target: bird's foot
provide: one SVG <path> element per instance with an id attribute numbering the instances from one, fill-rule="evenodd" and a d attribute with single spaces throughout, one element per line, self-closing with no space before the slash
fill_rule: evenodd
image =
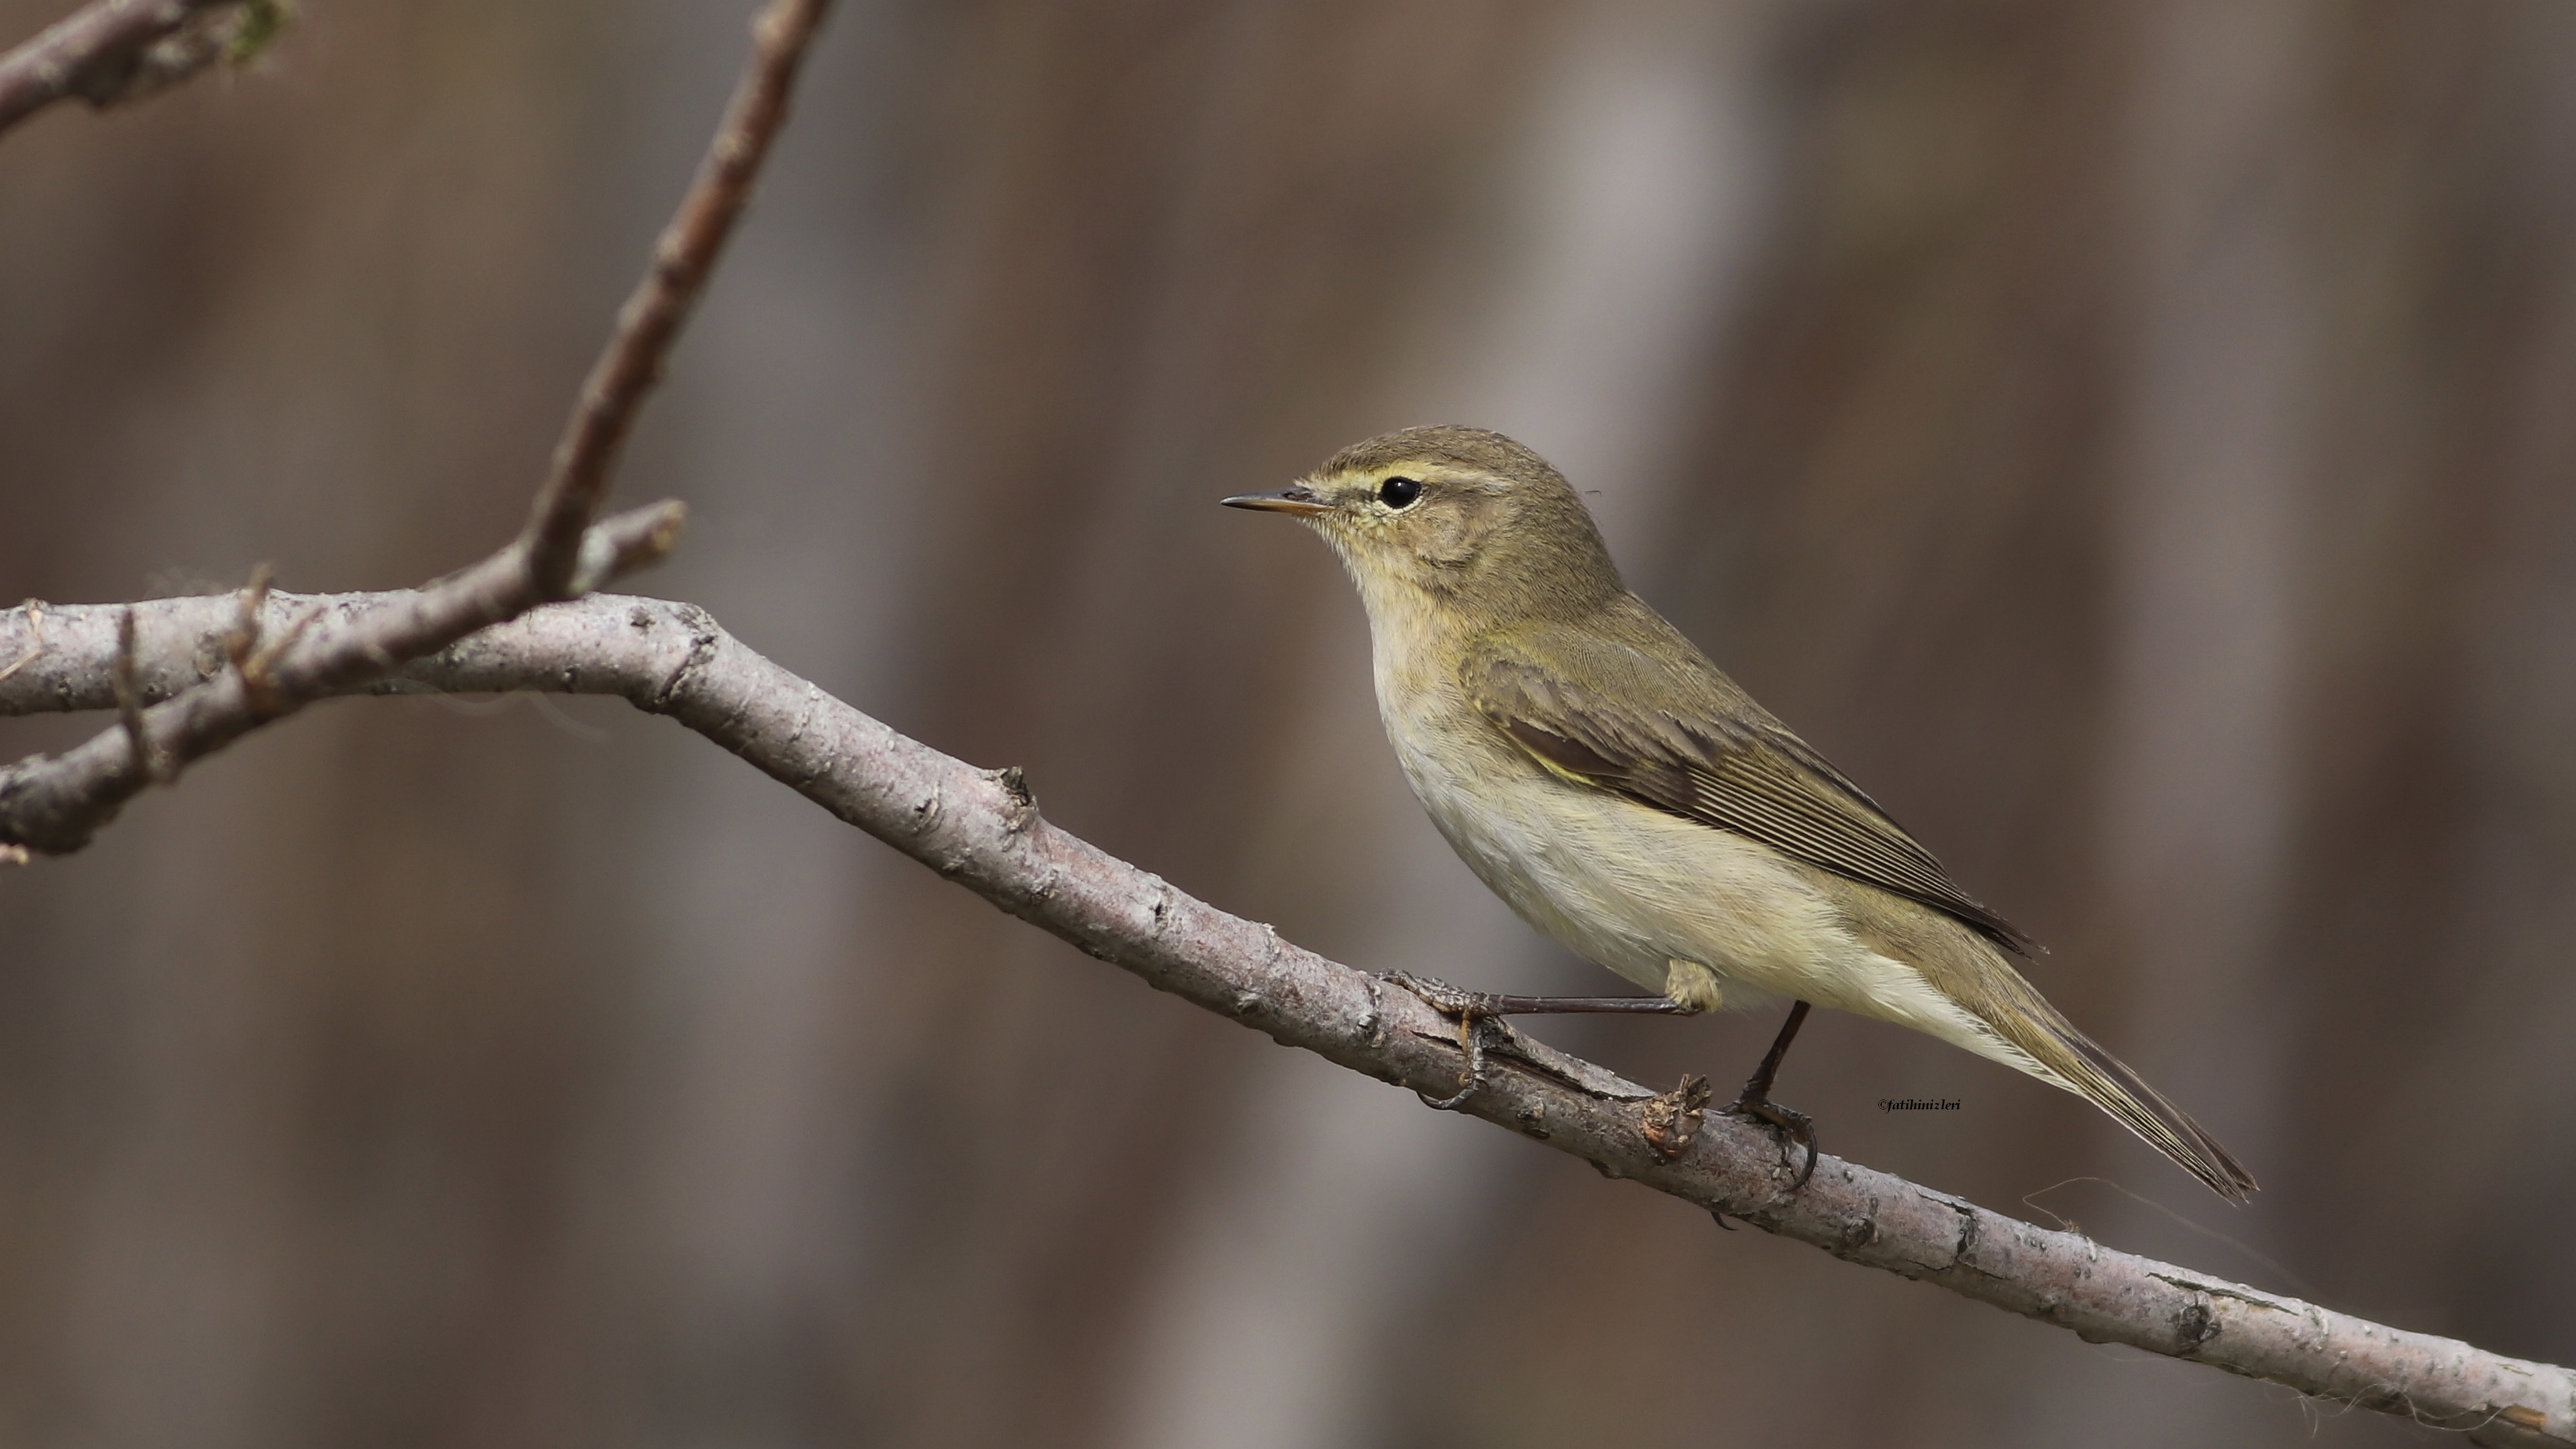
<path id="1" fill-rule="evenodd" d="M 1726 1115 L 1745 1117 L 1763 1122 L 1782 1135 L 1784 1163 L 1793 1160 L 1789 1148 L 1802 1144 L 1806 1150 L 1806 1161 L 1788 1190 L 1795 1192 L 1803 1188 L 1812 1177 L 1818 1158 L 1817 1137 L 1812 1119 L 1805 1114 L 1772 1101 L 1764 1094 L 1749 1090 L 1719 1111 Z"/>
<path id="2" fill-rule="evenodd" d="M 1417 996 L 1442 1015 L 1458 1018 L 1460 1045 L 1465 1058 L 1460 1087 L 1452 1096 L 1436 1099 L 1418 1092 L 1425 1104 L 1435 1110 L 1454 1110 L 1464 1105 L 1487 1080 L 1486 1023 L 1501 1019 L 1508 999 L 1493 993 L 1467 991 L 1437 980 L 1402 972 L 1385 973 L 1381 978 Z"/>

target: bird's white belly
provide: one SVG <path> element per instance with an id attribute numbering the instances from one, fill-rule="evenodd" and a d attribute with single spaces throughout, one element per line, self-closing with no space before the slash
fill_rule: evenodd
<path id="1" fill-rule="evenodd" d="M 1758 842 L 1555 777 L 1501 751 L 1461 763 L 1475 772 L 1476 788 L 1398 730 L 1391 730 L 1403 768 L 1429 815 L 1471 869 L 1526 920 L 1570 950 L 1656 992 L 1664 992 L 1675 960 L 1703 965 L 1718 978 L 1725 1007 L 1742 1008 L 1792 998 L 1897 1022 L 1953 1040 L 1986 1036 L 1912 967 L 1868 948 L 1796 863 Z"/>

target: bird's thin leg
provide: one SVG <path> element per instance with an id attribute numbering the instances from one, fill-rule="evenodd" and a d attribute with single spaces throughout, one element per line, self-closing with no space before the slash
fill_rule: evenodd
<path id="1" fill-rule="evenodd" d="M 1396 971 L 1383 978 L 1420 997 L 1445 1015 L 1496 1017 L 1516 1015 L 1597 1013 L 1692 1015 L 1700 1009 L 1663 996 L 1535 996 L 1467 991 L 1436 980 Z"/>
<path id="2" fill-rule="evenodd" d="M 1802 1000 L 1794 1003 L 1781 1029 L 1754 1073 L 1745 1084 L 1740 1102 L 1766 1102 L 1785 1054 L 1798 1033 L 1810 1009 L 1810 1004 Z"/>
<path id="3" fill-rule="evenodd" d="M 1658 1014 L 1691 1015 L 1700 1009 L 1661 996 L 1555 997 L 1480 993 L 1486 1004 L 1485 1014 L 1497 1016 L 1546 1014 Z"/>
<path id="4" fill-rule="evenodd" d="M 1783 1059 L 1810 1009 L 1810 1004 L 1802 1000 L 1794 1003 L 1783 1027 L 1737 1099 L 1721 1110 L 1726 1114 L 1753 1117 L 1784 1133 L 1789 1143 L 1804 1143 L 1808 1159 L 1790 1190 L 1802 1189 L 1813 1175 L 1818 1155 L 1817 1137 L 1811 1117 L 1771 1101 L 1769 1095 Z"/>
<path id="5" fill-rule="evenodd" d="M 1466 991 L 1436 980 L 1396 972 L 1382 978 L 1421 998 L 1439 1012 L 1458 1019 L 1465 1064 L 1460 1089 L 1448 1098 L 1423 1099 L 1436 1110 L 1451 1110 L 1463 1105 L 1485 1080 L 1487 1067 L 1483 1023 L 1509 1015 L 1595 1013 L 1660 1014 L 1692 1015 L 1699 1009 L 1664 997 L 1544 997 Z"/>

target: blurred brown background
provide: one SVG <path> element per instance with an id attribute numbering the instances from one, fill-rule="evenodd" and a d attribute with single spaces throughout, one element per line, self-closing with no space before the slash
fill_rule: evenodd
<path id="1" fill-rule="evenodd" d="M 1924 1039 L 1838 1016 L 1811 1025 L 1781 1084 L 1839 1153 L 2137 1249 L 2517 1355 L 2576 1361 L 2576 969 L 2576 10 L 2554 0 L 2136 3 L 845 3 L 761 197 L 633 448 L 621 496 L 687 498 L 698 521 L 679 559 L 638 587 L 704 603 L 750 644 L 952 754 L 1025 766 L 1052 819 L 1339 959 L 1500 987 L 1598 988 L 1485 895 L 1421 819 L 1377 730 L 1358 605 L 1314 539 L 1213 505 L 1392 425 L 1469 420 L 1523 437 L 1585 486 L 1636 586 L 2053 950 L 2034 979 L 2231 1144 L 2267 1189 L 2234 1212 L 2074 1100 Z M 86 855 L 0 875 L 0 1441 L 12 1445 L 1240 1446 L 2433 1444 L 2429 1431 L 2073 1337 L 1707 1218 L 1195 1012 L 990 910 L 676 728 L 604 701 L 349 702 L 261 735 L 137 806 Z M 514 528 L 580 373 L 694 161 L 740 58 L 749 0 L 313 0 L 267 63 L 107 117 L 64 108 L 0 138 L 0 599 L 104 600 L 234 585 L 262 558 L 299 590 L 398 586 L 477 557 Z M 1639 1077 L 1741 1076 L 1775 1020 L 1542 1026 Z M 99 720 L 0 725 L 10 750 L 59 747 Z M 69 0 L 0 0 L 0 40 L 31 35 Z M 1957 1114 L 1881 1115 L 1896 1095 L 1958 1096 Z"/>

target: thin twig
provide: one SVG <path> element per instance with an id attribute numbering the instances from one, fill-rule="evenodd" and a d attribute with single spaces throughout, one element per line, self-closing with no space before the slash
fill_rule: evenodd
<path id="1" fill-rule="evenodd" d="M 248 11 L 258 10 L 263 22 L 275 12 L 235 0 L 97 0 L 0 57 L 0 131 L 57 101 L 76 96 L 101 109 L 152 94 L 201 71 L 234 48 Z"/>
<path id="2" fill-rule="evenodd" d="M 534 612 L 408 664 L 396 679 L 354 688 L 614 694 L 702 733 L 803 795 L 1007 910 L 1173 994 L 1344 1066 L 1415 1092 L 1444 1093 L 1459 1080 L 1464 1060 L 1453 1025 L 1412 994 L 1283 942 L 1267 928 L 1224 913 L 1044 822 L 1014 772 L 978 770 L 897 733 L 740 645 L 695 605 L 598 595 Z M 1924 1281 L 2102 1342 L 2119 1342 L 2453 1430 L 2486 1445 L 2576 1446 L 2576 1372 L 2390 1327 L 2040 1227 L 1859 1165 L 1824 1156 L 1806 1187 L 1793 1190 L 1776 1143 L 1764 1130 L 1725 1115 L 1691 1121 L 1695 1092 L 1658 1093 L 1499 1027 L 1485 1047 L 1494 1069 L 1464 1110 L 1649 1187 L 1850 1260 Z M 0 685 L 0 714 L 113 706 L 114 608 L 62 609 L 44 666 Z M 139 604 L 161 646 L 138 664 L 143 682 L 186 678 L 232 625 L 232 599 L 220 596 Z M 272 599 L 267 608 L 368 616 L 411 607 L 402 594 Z"/>
<path id="3" fill-rule="evenodd" d="M 365 685 L 401 665 L 539 604 L 521 545 L 515 542 L 487 560 L 420 590 L 383 595 L 381 606 L 331 610 L 309 606 L 249 658 L 246 667 L 197 682 L 58 757 L 35 756 L 0 769 L 0 840 L 52 855 L 78 850 L 153 776 L 130 768 L 129 742 L 138 735 L 156 773 L 169 774 L 311 701 Z M 582 544 L 609 578 L 662 558 L 674 546 L 686 511 L 680 504 L 668 502 L 614 516 L 592 529 Z M 59 682 L 58 645 L 24 677 L 0 684 Z M 205 645 L 219 650 L 225 630 Z M 136 692 L 153 692 L 146 678 Z M 59 708 L 80 708 L 65 698 Z"/>
<path id="4" fill-rule="evenodd" d="M 264 561 L 255 566 L 249 582 L 242 593 L 235 626 L 224 642 L 224 655 L 236 670 L 243 670 L 260 639 L 260 612 L 265 603 L 273 578 L 272 565 Z"/>
<path id="5" fill-rule="evenodd" d="M 121 731 L 129 749 L 126 770 L 139 785 L 154 782 L 166 782 L 170 777 L 156 755 L 146 729 L 135 678 L 136 638 L 135 611 L 128 605 L 118 613 L 118 647 L 111 673 Z"/>
<path id="6" fill-rule="evenodd" d="M 285 628 L 241 658 L 235 671 L 248 709 L 256 720 L 264 721 L 278 717 L 290 706 L 281 705 L 275 683 L 278 662 L 320 619 L 324 611 L 318 605 L 294 617 Z M 361 643 L 354 645 L 372 664 L 386 656 L 382 646 Z"/>
<path id="7" fill-rule="evenodd" d="M 0 668 L 0 681 L 5 681 L 35 661 L 44 651 L 42 623 L 45 604 L 40 600 L 30 597 L 21 605 L 27 614 L 31 641 L 19 658 L 5 668 Z"/>
<path id="8" fill-rule="evenodd" d="M 661 376 L 672 342 L 698 300 L 784 120 L 797 71 L 828 6 L 828 0 L 773 0 L 753 24 L 754 54 L 684 201 L 657 241 L 651 265 L 620 311 L 616 333 L 584 382 L 580 400 L 557 447 L 549 476 L 537 494 L 525 534 L 540 592 L 549 599 L 580 594 L 578 543 L 606 492 L 622 444 L 647 393 Z"/>

